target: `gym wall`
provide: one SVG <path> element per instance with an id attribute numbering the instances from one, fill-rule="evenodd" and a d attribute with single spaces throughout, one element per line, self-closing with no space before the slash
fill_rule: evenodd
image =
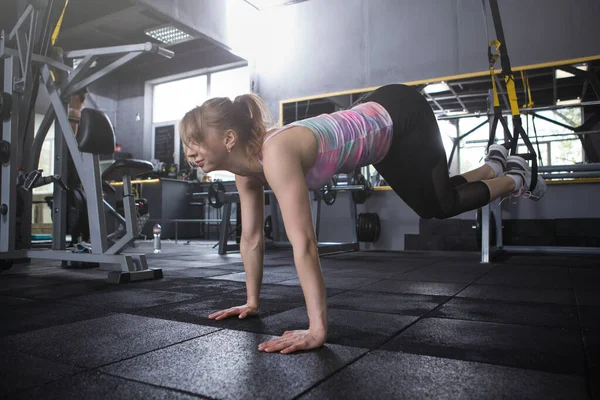
<path id="1" fill-rule="evenodd" d="M 275 114 L 279 113 L 279 100 L 370 87 L 390 83 L 406 82 L 483 71 L 487 70 L 487 39 L 484 25 L 481 0 L 310 0 L 289 6 L 274 8 L 264 12 L 263 19 L 277 35 L 268 35 L 263 38 L 263 48 L 272 50 L 256 59 L 258 92 L 264 97 Z M 600 34 L 597 18 L 600 13 L 600 3 L 596 0 L 500 0 L 499 5 L 512 66 L 527 65 L 600 54 L 597 38 Z M 491 16 L 488 20 L 490 39 L 496 39 Z"/>

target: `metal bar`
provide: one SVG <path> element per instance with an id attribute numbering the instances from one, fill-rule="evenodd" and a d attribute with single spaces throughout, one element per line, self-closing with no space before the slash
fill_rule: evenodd
<path id="1" fill-rule="evenodd" d="M 553 246 L 504 246 L 503 249 L 509 253 L 536 254 L 559 255 L 565 254 L 566 255 L 600 255 L 600 247 L 575 247 Z"/>
<path id="2" fill-rule="evenodd" d="M 481 216 L 482 214 L 481 223 L 481 241 L 482 239 L 481 248 L 481 263 L 490 263 L 490 208 L 489 204 L 488 204 L 481 208 Z"/>
<path id="3" fill-rule="evenodd" d="M 330 190 L 335 191 L 360 191 L 365 189 L 364 185 L 336 185 L 332 186 Z M 189 194 L 192 198 L 203 198 L 208 197 L 209 192 L 197 192 Z M 239 192 L 235 191 L 225 193 L 226 198 L 229 196 L 235 196 L 239 195 Z M 273 190 L 268 189 L 263 192 L 266 194 L 273 194 Z"/>
<path id="4" fill-rule="evenodd" d="M 547 166 L 539 167 L 538 172 L 551 172 L 574 171 L 600 171 L 600 163 L 590 163 L 586 164 L 562 165 L 551 166 Z"/>
<path id="5" fill-rule="evenodd" d="M 539 114 L 535 112 L 531 112 L 531 113 L 533 116 L 549 122 L 562 127 L 572 130 L 578 128 L 560 122 L 544 116 L 540 115 Z"/>
<path id="6" fill-rule="evenodd" d="M 541 173 L 539 174 L 542 178 L 547 179 L 564 179 L 587 178 L 595 178 L 600 177 L 600 170 L 595 172 L 583 172 L 563 173 L 559 173 L 547 174 Z"/>
<path id="7" fill-rule="evenodd" d="M 173 52 L 167 49 L 161 47 L 156 44 L 149 42 L 143 42 L 145 43 L 96 48 L 68 51 L 64 53 L 64 58 L 82 58 L 91 55 L 103 56 L 110 55 L 117 55 L 134 52 L 149 52 L 158 54 L 169 58 L 173 56 Z"/>
<path id="8" fill-rule="evenodd" d="M 30 3 L 21 16 L 18 20 L 13 29 L 9 34 L 8 37 L 9 40 L 13 40 L 14 37 L 29 15 L 29 14 L 33 12 L 33 7 Z"/>
<path id="9" fill-rule="evenodd" d="M 427 100 L 431 100 L 438 108 L 440 111 L 444 111 L 445 110 L 434 97 L 427 93 L 423 92 L 424 95 Z"/>
<path id="10" fill-rule="evenodd" d="M 79 64 L 77 68 L 75 68 L 69 76 L 67 81 L 60 90 L 61 90 L 61 93 L 68 93 L 72 86 L 76 83 L 78 79 L 86 73 L 90 69 L 92 64 L 96 61 L 98 57 L 94 55 L 86 56 L 83 61 Z"/>
<path id="11" fill-rule="evenodd" d="M 99 71 L 91 75 L 78 83 L 74 84 L 70 87 L 70 90 L 63 93 L 63 96 L 69 96 L 74 93 L 87 86 L 99 79 L 100 79 L 120 67 L 141 55 L 141 52 L 127 54 L 110 64 Z"/>
<path id="12" fill-rule="evenodd" d="M 40 55 L 36 54 L 32 54 L 31 61 L 37 63 L 42 64 L 46 64 L 60 70 L 71 73 L 70 72 L 74 69 L 58 61 L 45 56 Z M 3 53 L 9 56 L 18 56 L 18 51 L 10 48 L 5 48 Z M 0 56 L 2 53 L 0 50 Z"/>
<path id="13" fill-rule="evenodd" d="M 460 97 L 453 88 L 449 85 L 448 86 L 451 92 L 455 95 L 456 99 L 464 110 L 467 110 L 467 108 L 463 101 L 462 101 Z"/>

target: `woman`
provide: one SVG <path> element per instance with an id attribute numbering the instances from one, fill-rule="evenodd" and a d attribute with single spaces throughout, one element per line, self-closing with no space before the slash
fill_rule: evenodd
<path id="1" fill-rule="evenodd" d="M 524 159 L 514 156 L 507 157 L 507 150 L 501 145 L 490 146 L 484 165 L 475 170 L 450 178 L 448 174 L 446 156 L 435 117 L 425 98 L 412 87 L 397 84 L 384 86 L 367 95 L 349 110 L 314 117 L 267 132 L 265 118 L 268 113 L 262 101 L 255 95 L 239 95 L 233 102 L 226 98 L 215 98 L 188 112 L 183 119 L 180 130 L 188 159 L 206 173 L 216 170 L 226 170 L 235 174 L 240 198 L 243 224 L 240 248 L 246 274 L 247 304 L 210 314 L 209 318 L 218 320 L 235 316 L 242 318 L 257 314 L 263 267 L 264 184 L 268 184 L 277 198 L 307 306 L 309 325 L 308 330 L 287 332 L 283 336 L 258 345 L 260 351 L 286 353 L 320 347 L 325 343 L 327 332 L 327 317 L 325 288 L 311 216 L 308 190 L 315 190 L 325 185 L 337 173 L 351 172 L 364 165 L 372 164 L 397 194 L 422 218 L 446 218 L 481 207 L 502 196 L 527 196 L 537 200 L 545 194 L 546 184 L 540 177 L 534 194 L 527 191 L 532 172 Z"/>

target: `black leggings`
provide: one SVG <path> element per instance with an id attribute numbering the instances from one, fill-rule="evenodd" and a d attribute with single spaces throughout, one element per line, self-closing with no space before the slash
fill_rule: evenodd
<path id="1" fill-rule="evenodd" d="M 490 195 L 488 186 L 481 181 L 468 183 L 461 175 L 449 177 L 446 155 L 436 118 L 426 99 L 412 87 L 399 84 L 382 86 L 358 101 L 362 103 L 372 101 L 379 103 L 387 110 L 393 120 L 393 137 L 391 147 L 385 158 L 374 166 L 389 185 L 421 218 L 428 219 L 435 218 L 442 219 L 451 217 L 467 211 L 479 208 L 489 203 Z"/>

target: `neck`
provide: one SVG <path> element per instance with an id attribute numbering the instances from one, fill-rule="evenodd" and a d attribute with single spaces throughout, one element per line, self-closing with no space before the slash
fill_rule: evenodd
<path id="1" fill-rule="evenodd" d="M 263 170 L 262 166 L 255 157 L 249 158 L 246 154 L 242 154 L 234 150 L 229 155 L 225 163 L 224 168 L 230 172 L 242 176 L 263 176 Z"/>

